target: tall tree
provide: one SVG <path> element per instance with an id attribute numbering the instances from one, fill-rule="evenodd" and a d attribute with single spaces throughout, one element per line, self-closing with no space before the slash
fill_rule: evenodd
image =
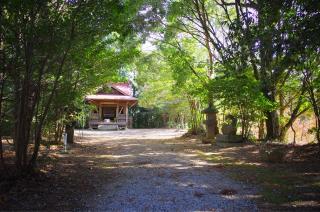
<path id="1" fill-rule="evenodd" d="M 211 22 L 208 19 L 208 15 L 205 11 L 214 9 L 214 5 L 207 5 L 204 1 L 192 0 L 187 1 L 172 1 L 169 7 L 166 20 L 163 24 L 166 29 L 165 38 L 163 48 L 167 48 L 176 51 L 175 56 L 184 65 L 184 69 L 187 70 L 195 76 L 201 83 L 207 94 L 206 100 L 209 108 L 209 110 L 215 111 L 215 103 L 212 92 L 209 88 L 209 83 L 215 77 L 214 64 L 222 60 L 218 53 L 220 51 L 219 46 L 212 45 L 210 27 Z M 212 129 L 214 134 L 218 133 L 217 119 L 215 118 Z M 206 53 L 198 57 L 193 54 L 195 52 L 199 53 L 200 51 Z M 193 44 L 192 48 L 188 43 Z M 180 73 L 183 75 L 184 71 Z M 195 50 L 192 54 L 192 50 Z"/>
<path id="2" fill-rule="evenodd" d="M 75 1 L 41 1 L 33 0 L 29 1 L 1 1 L 1 61 L 5 61 L 1 67 L 1 79 L 5 73 L 8 79 L 5 85 L 6 94 L 13 103 L 12 115 L 14 120 L 13 134 L 16 156 L 16 165 L 19 170 L 27 170 L 35 165 L 44 126 L 53 104 L 62 87 L 76 89 L 79 85 L 81 78 L 90 75 L 84 73 L 86 67 L 79 67 L 79 58 L 102 51 L 101 47 L 114 49 L 108 53 L 119 52 L 122 48 L 118 45 L 112 45 L 117 42 L 122 43 L 124 39 L 135 30 L 133 24 L 142 2 L 104 1 L 97 0 L 89 1 L 85 0 Z M 34 149 L 32 157 L 28 156 L 29 144 L 34 139 Z M 0 98 L 0 106 L 7 102 Z M 104 45 L 96 45 L 100 42 L 104 42 Z M 108 58 L 99 58 L 99 60 L 110 59 Z"/>

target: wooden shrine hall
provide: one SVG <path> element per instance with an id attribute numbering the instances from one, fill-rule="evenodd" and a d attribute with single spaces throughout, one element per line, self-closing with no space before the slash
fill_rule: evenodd
<path id="1" fill-rule="evenodd" d="M 137 98 L 133 97 L 133 91 L 132 87 L 130 83 L 111 83 L 106 85 L 99 89 L 97 93 L 93 95 L 87 95 L 85 99 L 86 103 L 94 105 L 94 109 L 90 112 L 89 117 L 89 128 L 94 129 L 126 129 L 129 125 L 129 108 L 137 104 L 138 100 Z"/>

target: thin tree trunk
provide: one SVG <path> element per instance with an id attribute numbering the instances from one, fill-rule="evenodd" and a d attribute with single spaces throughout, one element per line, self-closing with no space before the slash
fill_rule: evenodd
<path id="1" fill-rule="evenodd" d="M 293 129 L 293 124 L 291 124 L 291 128 L 293 132 L 294 135 L 293 140 L 293 145 L 296 145 L 296 132 L 294 128 Z"/>
<path id="2" fill-rule="evenodd" d="M 282 90 L 279 90 L 279 113 L 280 119 L 284 117 L 285 106 L 284 105 L 284 94 Z"/>
<path id="3" fill-rule="evenodd" d="M 42 130 L 44 123 L 50 108 L 54 95 L 57 89 L 57 87 L 59 83 L 59 79 L 63 69 L 68 53 L 71 48 L 71 42 L 69 46 L 63 56 L 59 67 L 57 72 L 56 75 L 52 90 L 50 94 L 45 106 L 44 107 L 44 111 L 41 117 L 39 122 L 36 127 L 37 127 L 37 131 L 35 137 L 35 141 L 34 150 L 31 158 L 29 162 L 30 167 L 31 166 L 35 166 L 36 158 L 37 160 L 40 144 L 41 140 Z"/>
<path id="4" fill-rule="evenodd" d="M 54 139 L 54 143 L 57 143 L 58 141 L 59 126 L 59 124 L 57 120 L 55 123 Z"/>
<path id="5" fill-rule="evenodd" d="M 35 137 L 35 141 L 34 150 L 31 158 L 29 162 L 29 166 L 35 166 L 35 165 L 38 155 L 40 144 L 42 132 L 42 128 L 50 108 L 54 95 L 57 89 L 57 87 L 59 83 L 59 79 L 61 74 L 69 52 L 70 51 L 72 46 L 72 42 L 74 38 L 75 27 L 75 23 L 73 22 L 72 21 L 70 32 L 69 42 L 67 47 L 64 53 L 63 54 L 61 62 L 60 62 L 58 70 L 56 74 L 55 80 L 53 84 L 53 87 L 48 100 L 44 108 L 44 111 L 40 119 L 37 132 Z"/>
<path id="6" fill-rule="evenodd" d="M 4 76 L 0 76 L 1 89 L 0 92 L 0 166 L 4 167 L 5 162 L 4 164 L 3 150 L 2 133 L 2 119 L 3 115 L 2 110 L 3 99 L 4 87 Z"/>
<path id="7" fill-rule="evenodd" d="M 27 158 L 27 150 L 29 141 L 31 124 L 31 117 L 32 111 L 28 110 L 30 109 L 29 100 L 28 102 L 29 96 L 29 82 L 28 75 L 31 73 L 26 73 L 26 76 L 24 80 L 23 87 L 16 85 L 16 101 L 15 118 L 15 122 L 14 141 L 16 149 L 16 165 L 19 171 L 23 172 L 27 170 L 26 164 Z M 28 72 L 30 71 L 25 71 Z"/>
<path id="8" fill-rule="evenodd" d="M 1 127 L 2 121 L 2 110 L 3 96 L 5 76 L 6 69 L 5 60 L 5 54 L 3 42 L 3 33 L 1 29 L 0 34 L 0 62 L 1 66 L 0 79 L 1 88 L 0 97 L 0 166 L 4 167 L 3 149 L 2 136 L 2 125 Z M 2 21 L 3 9 L 0 3 L 0 24 Z"/>
<path id="9" fill-rule="evenodd" d="M 245 138 L 245 119 L 243 113 L 241 116 L 241 134 L 242 138 Z"/>
<path id="10" fill-rule="evenodd" d="M 264 135 L 265 131 L 264 126 L 265 125 L 264 122 L 265 124 L 264 120 L 260 120 L 259 125 L 258 139 L 260 140 L 264 139 Z"/>
<path id="11" fill-rule="evenodd" d="M 28 162 L 27 154 L 29 141 L 30 137 L 30 132 L 32 121 L 33 113 L 33 109 L 32 84 L 33 62 L 32 64 L 33 54 L 34 47 L 33 49 L 34 38 L 33 36 L 23 35 L 21 42 L 22 48 L 24 52 L 21 55 L 24 60 L 24 70 L 23 74 L 13 76 L 14 80 L 15 96 L 15 100 L 16 100 L 14 113 L 15 121 L 14 139 L 16 154 L 16 165 L 19 172 L 22 173 L 26 171 L 29 171 L 27 166 Z M 19 53 L 21 47 L 17 43 L 16 47 Z M 32 25 L 35 17 L 31 17 L 30 24 Z M 19 41 L 19 34 L 17 39 Z M 21 78 L 22 80 L 18 79 Z"/>
<path id="12" fill-rule="evenodd" d="M 4 167 L 5 164 L 3 154 L 3 149 L 2 134 L 2 106 L 3 92 L 4 86 L 2 81 L 1 85 L 0 98 L 0 167 Z"/>
<path id="13" fill-rule="evenodd" d="M 319 147 L 319 154 L 320 152 L 320 118 L 318 115 L 317 119 L 316 124 L 317 122 L 316 127 L 316 137 Z"/>
<path id="14" fill-rule="evenodd" d="M 319 148 L 319 155 L 320 153 L 320 107 L 317 100 L 315 92 L 315 88 L 312 81 L 313 81 L 312 77 L 312 71 L 308 70 L 307 69 L 304 73 L 304 81 L 307 85 L 307 93 L 308 91 L 310 101 L 312 105 L 313 110 L 316 120 L 316 133 L 315 131 L 317 141 Z"/>
<path id="15" fill-rule="evenodd" d="M 312 91 L 310 88 L 309 94 L 310 93 L 312 105 L 313 105 L 313 110 L 315 115 L 316 121 L 316 132 L 315 132 L 318 145 L 319 145 L 319 153 L 320 151 L 320 108 L 317 103 L 316 98 L 312 87 Z"/>
<path id="16" fill-rule="evenodd" d="M 55 92 L 58 84 L 58 82 L 60 75 L 60 69 L 57 74 L 55 79 L 53 88 L 50 94 L 49 98 L 44 107 L 44 111 L 40 118 L 39 122 L 36 125 L 35 139 L 34 150 L 31 158 L 29 162 L 29 166 L 34 167 L 38 154 L 40 146 L 42 134 L 42 129 L 48 112 L 53 98 Z M 62 70 L 62 67 L 61 68 Z"/>
<path id="17" fill-rule="evenodd" d="M 59 123 L 58 130 L 57 134 L 58 133 L 57 137 L 58 135 L 57 140 L 58 138 L 57 142 L 60 143 L 62 142 L 63 126 L 61 123 Z"/>

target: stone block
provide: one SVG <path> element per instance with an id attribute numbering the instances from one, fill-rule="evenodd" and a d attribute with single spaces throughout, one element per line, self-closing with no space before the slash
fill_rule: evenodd
<path id="1" fill-rule="evenodd" d="M 215 141 L 217 142 L 232 143 L 239 143 L 243 142 L 242 136 L 238 135 L 226 135 L 218 134 L 216 137 Z"/>

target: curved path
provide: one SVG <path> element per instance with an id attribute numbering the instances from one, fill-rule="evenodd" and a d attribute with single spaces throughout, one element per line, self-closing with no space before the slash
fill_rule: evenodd
<path id="1" fill-rule="evenodd" d="M 97 210 L 134 211 L 257 211 L 257 207 L 251 199 L 254 195 L 254 190 L 248 186 L 232 180 L 226 177 L 221 170 L 204 161 L 199 158 L 195 149 L 202 145 L 194 141 L 185 141 L 176 137 L 183 135 L 183 131 L 158 129 L 159 130 L 138 130 L 116 131 L 89 131 L 77 132 L 77 134 L 83 136 L 81 140 L 78 136 L 78 141 L 96 148 L 95 155 L 95 159 L 92 161 L 96 166 L 108 171 L 103 177 L 109 180 L 97 189 L 97 195 L 88 199 L 86 205 L 87 209 L 95 211 Z"/>

